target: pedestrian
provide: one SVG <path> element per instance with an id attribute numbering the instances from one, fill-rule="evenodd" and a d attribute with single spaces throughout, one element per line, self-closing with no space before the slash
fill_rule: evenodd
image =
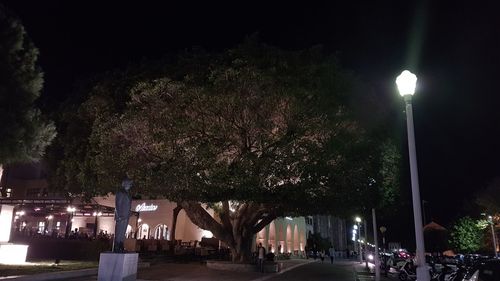
<path id="1" fill-rule="evenodd" d="M 322 264 L 324 261 L 325 255 L 325 251 L 323 250 L 322 249 L 320 253 L 320 257 Z"/>
<path id="2" fill-rule="evenodd" d="M 266 252 L 263 246 L 262 247 L 262 243 L 259 243 L 257 250 L 258 256 L 258 262 L 259 270 L 260 272 L 264 272 L 264 264 L 265 252 Z"/>
<path id="3" fill-rule="evenodd" d="M 333 263 L 335 252 L 335 250 L 332 244 L 329 249 L 329 254 L 331 262 L 332 265 Z"/>

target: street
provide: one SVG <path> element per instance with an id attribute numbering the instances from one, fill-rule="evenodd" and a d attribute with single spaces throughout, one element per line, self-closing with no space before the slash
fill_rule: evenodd
<path id="1" fill-rule="evenodd" d="M 333 265 L 325 261 L 324 263 L 316 262 L 310 263 L 293 269 L 269 279 L 267 280 L 278 281 L 323 281 L 330 280 L 346 281 L 355 280 L 355 276 L 353 268 L 353 262 L 335 262 Z"/>

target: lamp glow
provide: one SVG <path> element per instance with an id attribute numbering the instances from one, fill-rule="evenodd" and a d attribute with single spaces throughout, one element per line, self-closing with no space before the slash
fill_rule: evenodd
<path id="1" fill-rule="evenodd" d="M 404 70 L 396 79 L 396 83 L 400 94 L 401 96 L 412 95 L 416 92 L 415 91 L 417 79 L 416 75 L 407 70 Z"/>
<path id="2" fill-rule="evenodd" d="M 360 217 L 356 217 L 355 220 L 358 224 L 359 223 L 361 222 L 361 218 Z"/>
<path id="3" fill-rule="evenodd" d="M 213 238 L 213 234 L 212 232 L 207 230 L 203 230 L 202 235 L 202 237 L 209 238 Z"/>
<path id="4" fill-rule="evenodd" d="M 27 251 L 28 249 L 28 245 L 6 244 L 2 244 L 4 245 L 0 245 L 0 263 L 3 264 L 24 264 L 26 260 Z"/>

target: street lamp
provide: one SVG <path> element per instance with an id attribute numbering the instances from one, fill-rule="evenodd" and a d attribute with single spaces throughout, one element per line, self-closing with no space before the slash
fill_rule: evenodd
<path id="1" fill-rule="evenodd" d="M 357 228 L 359 232 L 359 237 L 358 241 L 359 249 L 359 262 L 361 263 L 363 262 L 362 255 L 362 247 L 361 243 L 359 239 L 361 239 L 361 227 L 360 222 L 361 224 L 361 218 L 356 216 L 355 221 L 357 225 Z"/>
<path id="2" fill-rule="evenodd" d="M 425 247 L 423 233 L 421 209 L 421 204 L 419 188 L 417 163 L 415 142 L 413 118 L 411 99 L 415 91 L 417 79 L 416 75 L 407 70 L 405 70 L 397 77 L 396 82 L 400 94 L 404 99 L 406 104 L 407 126 L 410 167 L 414 220 L 416 241 L 417 275 L 417 279 L 420 281 L 430 281 L 430 276 L 425 264 Z"/>
<path id="3" fill-rule="evenodd" d="M 494 247 L 494 255 L 496 259 L 498 257 L 497 250 L 497 244 L 495 232 L 494 228 L 494 224 L 492 216 L 490 216 L 492 215 L 488 216 L 488 220 L 490 224 L 491 228 L 493 241 Z"/>
<path id="4" fill-rule="evenodd" d="M 494 257 L 496 258 L 498 257 L 497 252 L 497 244 L 496 237 L 494 229 L 494 225 L 493 218 L 491 215 L 487 215 L 488 223 L 489 223 L 491 227 L 492 236 L 494 249 Z M 481 213 L 481 215 L 486 216 L 486 214 L 485 213 Z"/>
<path id="5" fill-rule="evenodd" d="M 387 230 L 388 229 L 384 226 L 381 226 L 379 229 L 382 235 L 383 246 L 383 250 L 385 253 L 386 249 L 385 234 L 385 233 Z"/>

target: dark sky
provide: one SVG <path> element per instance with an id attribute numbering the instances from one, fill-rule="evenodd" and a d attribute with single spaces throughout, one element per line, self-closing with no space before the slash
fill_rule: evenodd
<path id="1" fill-rule="evenodd" d="M 2 2 L 22 19 L 28 32 L 41 52 L 40 63 L 46 74 L 46 85 L 43 96 L 45 102 L 52 103 L 60 101 L 70 94 L 73 83 L 78 78 L 108 69 L 124 66 L 143 57 L 155 58 L 196 45 L 211 50 L 223 50 L 241 42 L 246 35 L 259 32 L 262 41 L 288 49 L 299 49 L 322 43 L 328 51 L 337 53 L 343 65 L 352 70 L 380 96 L 393 101 L 399 99 L 393 81 L 403 68 L 412 67 L 419 77 L 418 91 L 414 99 L 415 126 L 422 198 L 429 202 L 426 206 L 427 215 L 445 226 L 455 218 L 468 212 L 466 204 L 472 201 L 472 195 L 495 177 L 500 176 L 499 93 L 496 82 L 500 80 L 500 7 L 492 1 L 302 1 L 295 4 L 291 1 L 180 1 L 176 3 L 170 1 L 41 1 L 15 0 Z M 410 206 L 407 213 L 402 215 L 403 226 L 388 225 L 388 233 L 411 233 L 412 221 L 403 218 L 412 218 Z M 403 181 L 402 189 L 409 193 L 409 181 Z M 405 144 L 405 131 L 401 130 L 401 137 Z"/>

